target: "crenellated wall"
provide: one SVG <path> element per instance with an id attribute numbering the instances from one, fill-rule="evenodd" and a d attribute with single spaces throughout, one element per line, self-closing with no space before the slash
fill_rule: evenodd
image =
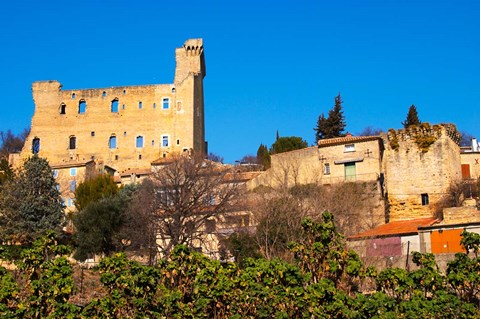
<path id="1" fill-rule="evenodd" d="M 48 159 L 51 164 L 83 162 L 93 159 L 115 169 L 119 172 L 136 168 L 149 168 L 152 161 L 170 154 L 195 151 L 205 153 L 203 78 L 205 74 L 205 65 L 203 51 L 203 43 L 201 39 L 191 39 L 186 41 L 183 47 L 176 49 L 176 67 L 174 83 L 136 86 L 126 86 L 90 89 L 63 90 L 59 81 L 44 81 L 32 83 L 32 92 L 35 105 L 35 111 L 32 121 L 31 130 L 21 154 L 22 159 L 30 156 L 39 140 L 38 154 Z"/>
<path id="2" fill-rule="evenodd" d="M 453 124 L 447 124 L 431 125 L 424 123 L 417 126 L 412 126 L 406 129 L 396 130 L 390 130 L 383 136 L 385 143 L 384 169 L 385 173 L 389 207 L 387 219 L 391 221 L 411 219 L 434 216 L 436 209 L 436 203 L 446 194 L 451 183 L 461 178 L 461 170 L 459 145 L 460 135 Z"/>

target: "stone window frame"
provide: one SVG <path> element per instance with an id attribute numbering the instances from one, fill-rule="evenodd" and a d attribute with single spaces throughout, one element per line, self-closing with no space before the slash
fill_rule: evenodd
<path id="1" fill-rule="evenodd" d="M 66 115 L 66 107 L 67 107 L 65 103 L 62 102 L 60 105 L 59 112 L 60 115 Z"/>
<path id="2" fill-rule="evenodd" d="M 135 147 L 138 148 L 143 148 L 144 146 L 144 136 L 142 135 L 137 135 L 135 139 Z M 140 144 L 139 142 L 141 142 L 141 146 Z"/>
<path id="3" fill-rule="evenodd" d="M 115 97 L 113 100 L 112 98 L 111 105 L 110 109 L 111 113 L 118 113 L 119 111 L 119 101 L 118 97 Z"/>
<path id="4" fill-rule="evenodd" d="M 352 144 L 345 144 L 344 147 L 344 152 L 353 152 L 357 151 L 355 149 L 355 144 L 351 143 Z"/>
<path id="5" fill-rule="evenodd" d="M 32 153 L 34 154 L 38 154 L 40 151 L 41 144 L 40 143 L 40 138 L 39 138 L 36 136 L 35 136 L 32 141 Z"/>
<path id="6" fill-rule="evenodd" d="M 329 175 L 331 174 L 331 170 L 330 163 L 325 163 L 324 166 L 324 175 Z"/>
<path id="7" fill-rule="evenodd" d="M 70 176 L 76 176 L 77 174 L 77 169 L 75 166 L 74 168 L 70 168 Z"/>
<path id="8" fill-rule="evenodd" d="M 85 99 L 80 99 L 78 105 L 78 114 L 85 114 L 87 111 L 87 103 Z"/>
<path id="9" fill-rule="evenodd" d="M 170 105 L 171 101 L 170 97 L 162 97 L 162 110 L 168 110 L 170 109 Z"/>
<path id="10" fill-rule="evenodd" d="M 70 137 L 69 135 L 69 143 L 68 148 L 69 150 L 73 150 L 77 149 L 77 140 L 75 135 L 71 135 Z"/>
<path id="11" fill-rule="evenodd" d="M 108 141 L 108 145 L 109 149 L 116 149 L 117 147 L 117 138 L 115 134 L 111 134 Z M 112 146 L 112 141 L 114 142 Z"/>
<path id="12" fill-rule="evenodd" d="M 161 137 L 161 146 L 162 148 L 166 148 L 170 147 L 170 135 L 168 134 L 163 134 Z M 165 142 L 166 140 L 166 144 Z"/>
<path id="13" fill-rule="evenodd" d="M 429 197 L 428 193 L 422 193 L 421 196 L 421 202 L 422 206 L 428 206 L 429 204 Z"/>

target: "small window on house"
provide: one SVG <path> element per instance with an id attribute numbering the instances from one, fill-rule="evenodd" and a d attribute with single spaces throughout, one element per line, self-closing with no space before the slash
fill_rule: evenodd
<path id="1" fill-rule="evenodd" d="M 102 97 L 106 97 L 107 95 L 105 91 L 102 92 Z"/>
<path id="2" fill-rule="evenodd" d="M 70 171 L 70 176 L 76 176 L 77 174 L 77 168 L 71 168 Z"/>
<path id="3" fill-rule="evenodd" d="M 174 89 L 173 87 L 171 91 L 173 92 L 171 93 L 173 93 L 177 92 L 176 91 L 175 87 Z"/>
<path id="4" fill-rule="evenodd" d="M 162 147 L 168 147 L 169 145 L 169 137 L 167 135 L 163 135 L 162 138 Z"/>
<path id="5" fill-rule="evenodd" d="M 347 144 L 346 143 L 344 152 L 354 152 L 355 150 L 355 145 L 353 144 Z"/>
<path id="6" fill-rule="evenodd" d="M 112 136 L 114 135 L 110 136 L 109 141 L 109 148 L 111 149 L 115 149 L 117 147 L 116 144 L 116 136 Z"/>
<path id="7" fill-rule="evenodd" d="M 153 106 L 154 110 L 156 107 L 156 103 L 154 101 Z"/>
<path id="8" fill-rule="evenodd" d="M 124 88 L 123 93 L 124 96 L 126 94 L 126 90 Z"/>
<path id="9" fill-rule="evenodd" d="M 143 146 L 143 136 L 137 136 L 136 139 L 136 147 L 138 148 L 142 148 Z"/>
<path id="10" fill-rule="evenodd" d="M 141 109 L 142 109 L 142 106 L 143 104 L 141 100 L 138 105 L 138 108 Z"/>
<path id="11" fill-rule="evenodd" d="M 429 197 L 427 193 L 423 193 L 425 194 L 421 194 L 422 205 L 425 206 L 425 205 L 429 205 Z"/>
<path id="12" fill-rule="evenodd" d="M 87 105 L 85 100 L 80 100 L 79 102 L 79 106 L 78 113 L 82 114 L 86 112 L 86 109 Z"/>
<path id="13" fill-rule="evenodd" d="M 142 159 L 142 155 L 140 153 L 138 156 L 139 161 L 140 160 Z"/>
<path id="14" fill-rule="evenodd" d="M 76 149 L 76 137 L 74 136 L 70 136 L 69 139 L 69 149 L 71 150 Z"/>
<path id="15" fill-rule="evenodd" d="M 76 98 L 76 93 L 72 93 L 71 98 L 74 99 Z"/>
<path id="16" fill-rule="evenodd" d="M 127 136 L 127 132 L 125 131 L 123 134 L 124 138 L 125 137 Z"/>
<path id="17" fill-rule="evenodd" d="M 180 140 L 178 139 L 177 138 L 176 144 L 179 145 L 180 144 Z"/>
<path id="18" fill-rule="evenodd" d="M 70 181 L 69 188 L 71 192 L 75 192 L 76 188 L 76 181 L 74 180 L 72 181 Z"/>
<path id="19" fill-rule="evenodd" d="M 65 113 L 66 115 L 66 106 L 63 102 L 60 107 L 60 114 L 64 115 Z"/>
<path id="20" fill-rule="evenodd" d="M 111 101 L 111 112 L 113 113 L 117 113 L 118 111 L 118 103 L 119 105 L 118 99 L 115 99 Z"/>
<path id="21" fill-rule="evenodd" d="M 72 202 L 71 198 L 68 198 L 67 201 L 67 207 L 71 207 L 72 206 Z"/>
<path id="22" fill-rule="evenodd" d="M 118 160 L 119 159 L 119 155 L 115 155 L 115 160 Z"/>
<path id="23" fill-rule="evenodd" d="M 124 104 L 122 104 L 122 110 L 125 110 L 126 109 L 126 105 Z"/>
<path id="24" fill-rule="evenodd" d="M 95 132 L 93 131 L 91 131 L 91 137 L 94 137 L 95 136 Z"/>
<path id="25" fill-rule="evenodd" d="M 58 170 L 56 169 L 55 168 L 52 172 L 53 178 L 57 178 L 58 176 Z"/>
<path id="26" fill-rule="evenodd" d="M 330 173 L 330 165 L 329 163 L 325 163 L 324 166 L 324 173 L 325 175 L 329 175 Z"/>
<path id="27" fill-rule="evenodd" d="M 60 192 L 60 185 L 58 184 L 56 184 L 55 187 L 58 192 Z"/>
<path id="28" fill-rule="evenodd" d="M 32 142 L 32 153 L 34 154 L 38 154 L 40 150 L 40 139 L 36 137 L 35 137 Z"/>
<path id="29" fill-rule="evenodd" d="M 151 141 L 152 146 L 156 145 L 155 144 L 154 140 Z"/>
<path id="30" fill-rule="evenodd" d="M 170 99 L 168 98 L 163 98 L 162 107 L 164 109 L 169 109 L 169 105 Z"/>

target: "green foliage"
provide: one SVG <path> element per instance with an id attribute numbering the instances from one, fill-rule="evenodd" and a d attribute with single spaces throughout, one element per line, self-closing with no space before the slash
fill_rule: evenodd
<path id="1" fill-rule="evenodd" d="M 342 104 L 343 102 L 340 93 L 335 97 L 335 102 L 334 106 L 328 113 L 327 119 L 323 113 L 319 117 L 317 121 L 317 126 L 314 128 L 316 141 L 327 138 L 332 138 L 339 137 L 343 136 L 343 133 L 346 126 L 345 119 L 342 108 Z"/>
<path id="2" fill-rule="evenodd" d="M 125 220 L 125 209 L 128 202 L 120 195 L 108 197 L 104 197 L 99 200 L 91 202 L 82 210 L 74 214 L 72 218 L 76 230 L 74 238 L 77 248 L 75 252 L 75 258 L 79 260 L 85 260 L 89 255 L 96 254 L 109 254 L 114 251 L 118 250 L 121 245 L 122 238 L 117 237 L 119 231 L 124 224 Z"/>
<path id="3" fill-rule="evenodd" d="M 266 145 L 260 144 L 260 145 L 257 151 L 257 160 L 258 164 L 262 165 L 264 169 L 267 169 L 271 167 L 271 159 L 270 154 Z"/>
<path id="4" fill-rule="evenodd" d="M 417 125 L 421 124 L 421 122 L 418 116 L 418 113 L 416 109 L 416 106 L 412 104 L 409 109 L 407 115 L 406 119 L 405 121 L 401 123 L 404 127 L 405 128 L 407 128 L 412 125 Z"/>
<path id="5" fill-rule="evenodd" d="M 63 206 L 51 169 L 46 160 L 35 155 L 27 160 L 24 164 L 17 177 L 10 183 L 3 188 L 0 197 L 0 234 L 5 239 L 26 243 L 30 243 L 35 239 L 49 230 L 59 231 L 64 219 Z"/>
<path id="6" fill-rule="evenodd" d="M 236 232 L 229 237 L 225 242 L 228 251 L 230 251 L 239 267 L 243 267 L 245 262 L 247 258 L 260 258 L 261 256 L 258 245 L 256 242 L 255 237 L 247 232 Z"/>
<path id="7" fill-rule="evenodd" d="M 92 202 L 98 201 L 102 198 L 107 197 L 114 195 L 118 192 L 118 188 L 116 184 L 111 176 L 107 174 L 101 174 L 103 175 L 98 175 L 81 183 L 76 189 L 75 194 L 75 206 L 79 211 L 85 208 Z"/>
<path id="8" fill-rule="evenodd" d="M 270 153 L 272 154 L 276 154 L 291 151 L 308 147 L 308 143 L 300 137 L 292 136 L 288 137 L 279 137 L 271 147 L 270 149 Z"/>
<path id="9" fill-rule="evenodd" d="M 7 159 L 1 157 L 0 162 L 0 188 L 5 184 L 8 182 L 12 181 L 14 177 L 14 173 L 12 168 Z"/>

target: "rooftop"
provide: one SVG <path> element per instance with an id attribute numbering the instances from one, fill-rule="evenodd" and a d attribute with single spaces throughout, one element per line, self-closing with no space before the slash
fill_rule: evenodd
<path id="1" fill-rule="evenodd" d="M 381 225 L 373 229 L 356 234 L 348 237 L 348 239 L 352 240 L 356 240 L 368 238 L 386 237 L 398 235 L 403 235 L 418 234 L 418 228 L 421 227 L 431 226 L 440 221 L 433 217 L 429 218 L 415 219 L 411 220 L 399 221 L 389 223 Z"/>
<path id="2" fill-rule="evenodd" d="M 318 146 L 319 148 L 329 146 L 340 145 L 349 143 L 362 142 L 372 141 L 377 140 L 381 140 L 381 137 L 377 135 L 378 136 L 354 136 L 348 135 L 350 136 L 326 139 L 322 139 L 318 141 Z"/>

